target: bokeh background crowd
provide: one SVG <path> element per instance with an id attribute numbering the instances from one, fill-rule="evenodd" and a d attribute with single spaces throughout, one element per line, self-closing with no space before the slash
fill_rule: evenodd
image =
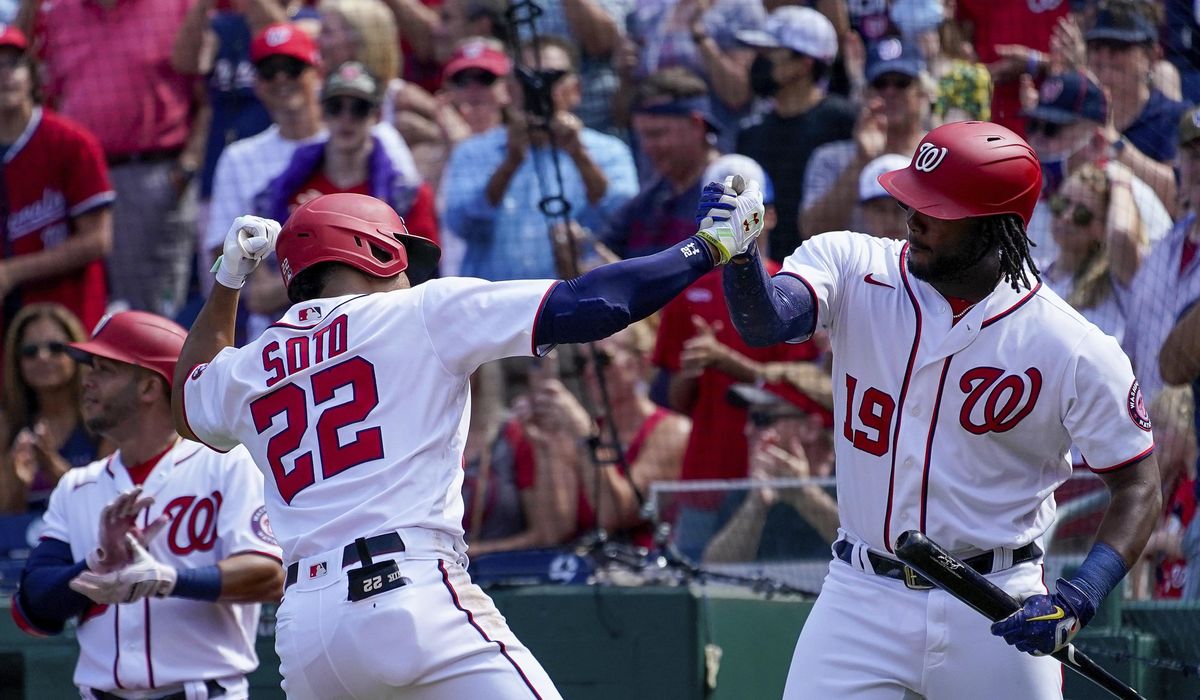
<path id="1" fill-rule="evenodd" d="M 1200 5 L 1189 0 L 542 0 L 511 10 L 507 0 L 8 0 L 0 7 L 0 203 L 2 324 L 0 448 L 0 545 L 18 571 L 39 511 L 59 477 L 111 450 L 82 424 L 78 407 L 81 368 L 63 350 L 85 336 L 107 310 L 141 308 L 191 323 L 211 283 L 210 268 L 233 218 L 248 213 L 284 220 L 295 206 L 321 193 L 360 192 L 386 199 L 405 219 L 410 232 L 439 241 L 445 252 L 441 273 L 499 280 L 573 276 L 605 261 L 651 253 L 690 236 L 702 184 L 737 172 L 765 183 L 768 230 L 759 245 L 775 267 L 811 234 L 846 228 L 893 239 L 906 236 L 905 214 L 875 181 L 878 174 L 907 165 L 923 133 L 942 122 L 993 120 L 1025 136 L 1042 160 L 1045 187 L 1029 232 L 1044 283 L 1121 343 L 1132 358 L 1154 421 L 1166 508 L 1126 596 L 1200 598 L 1200 521 L 1194 521 L 1197 424 L 1193 389 L 1200 374 L 1200 230 L 1200 111 Z M 544 360 L 516 359 L 484 366 L 474 377 L 463 519 L 472 557 L 606 540 L 654 548 L 668 542 L 702 566 L 827 559 L 838 521 L 832 491 L 834 434 L 830 356 L 823 339 L 762 349 L 745 346 L 729 320 L 717 271 L 693 285 L 661 313 L 589 348 L 560 348 Z M 1062 488 L 1057 542 L 1066 549 L 1094 533 L 1101 482 L 1081 474 Z M 252 338 L 289 306 L 276 267 L 265 265 L 246 285 L 239 334 Z M 871 442 L 871 415 L 852 439 Z"/>

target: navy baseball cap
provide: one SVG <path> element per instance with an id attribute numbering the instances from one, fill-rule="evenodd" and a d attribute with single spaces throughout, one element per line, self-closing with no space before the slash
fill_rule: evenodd
<path id="1" fill-rule="evenodd" d="M 1044 80 L 1039 91 L 1039 99 L 1037 107 L 1027 112 L 1026 117 L 1062 125 L 1068 125 L 1084 119 L 1103 124 L 1107 118 L 1107 106 L 1105 97 L 1100 87 L 1081 72 L 1072 72 L 1050 76 Z"/>
<path id="2" fill-rule="evenodd" d="M 866 70 L 866 78 L 868 82 L 873 82 L 880 76 L 887 73 L 898 73 L 917 79 L 926 69 L 926 65 L 919 51 L 915 45 L 896 37 L 886 37 L 874 43 L 868 51 Z"/>
<path id="3" fill-rule="evenodd" d="M 1133 7 L 1122 7 L 1114 11 L 1113 7 L 1103 7 L 1098 12 L 1095 23 L 1084 35 L 1085 41 L 1107 41 L 1128 44 L 1143 44 L 1157 41 L 1158 33 L 1151 19 L 1144 13 Z"/>

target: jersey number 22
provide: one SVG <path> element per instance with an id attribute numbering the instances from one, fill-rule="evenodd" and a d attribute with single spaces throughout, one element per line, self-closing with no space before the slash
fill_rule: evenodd
<path id="1" fill-rule="evenodd" d="M 309 380 L 315 409 L 333 399 L 338 390 L 348 387 L 351 395 L 348 401 L 321 410 L 316 421 L 317 450 L 323 479 L 328 479 L 345 470 L 363 463 L 384 458 L 381 428 L 377 426 L 360 429 L 348 443 L 340 444 L 339 431 L 365 420 L 378 404 L 376 377 L 373 365 L 361 356 L 352 358 L 314 373 Z M 276 416 L 283 414 L 284 429 L 270 438 L 267 444 L 267 457 L 281 497 L 289 504 L 299 492 L 315 483 L 314 453 L 310 450 L 295 457 L 290 472 L 285 467 L 283 459 L 300 448 L 309 427 L 307 392 L 299 383 L 288 383 L 252 402 L 250 409 L 255 428 L 261 434 L 270 429 Z"/>

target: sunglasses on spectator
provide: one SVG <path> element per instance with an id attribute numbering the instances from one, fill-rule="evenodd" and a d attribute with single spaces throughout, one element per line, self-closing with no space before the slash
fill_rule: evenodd
<path id="1" fill-rule="evenodd" d="M 877 77 L 870 85 L 876 90 L 882 91 L 890 87 L 899 90 L 904 90 L 910 87 L 913 83 L 913 78 L 905 75 L 894 74 L 892 75 L 885 75 Z"/>
<path id="2" fill-rule="evenodd" d="M 19 350 L 21 356 L 25 358 L 32 358 L 36 357 L 44 350 L 50 355 L 55 356 L 65 354 L 67 350 L 67 345 L 59 341 L 50 341 L 41 343 L 31 343 L 23 344 Z"/>
<path id="3" fill-rule="evenodd" d="M 450 79 L 451 84 L 457 87 L 466 87 L 472 85 L 480 85 L 486 87 L 490 87 L 497 81 L 498 77 L 496 74 L 480 69 L 467 69 L 455 73 Z"/>
<path id="4" fill-rule="evenodd" d="M 1071 213 L 1071 222 L 1077 226 L 1082 227 L 1089 226 L 1096 218 L 1094 212 L 1089 208 L 1083 205 L 1074 202 L 1061 195 L 1055 195 L 1051 197 L 1049 202 L 1051 211 L 1055 217 L 1061 217 L 1069 208 L 1074 207 Z"/>
<path id="5" fill-rule="evenodd" d="M 294 80 L 300 77 L 309 65 L 299 60 L 285 56 L 273 56 L 260 61 L 255 67 L 257 76 L 264 81 L 272 81 L 281 73 Z"/>
<path id="6" fill-rule="evenodd" d="M 348 112 L 355 120 L 363 120 L 370 114 L 373 106 L 370 102 L 358 98 L 345 97 L 341 98 L 334 98 L 326 100 L 322 103 L 323 111 L 326 117 L 333 118 L 341 116 L 344 112 Z"/>
<path id="7" fill-rule="evenodd" d="M 1041 134 L 1048 138 L 1055 138 L 1059 133 L 1062 127 L 1060 124 L 1039 119 L 1030 119 L 1027 124 L 1027 135 L 1030 136 Z"/>

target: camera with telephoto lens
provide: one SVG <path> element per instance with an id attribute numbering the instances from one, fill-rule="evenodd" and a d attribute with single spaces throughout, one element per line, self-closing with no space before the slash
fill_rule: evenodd
<path id="1" fill-rule="evenodd" d="M 516 69 L 516 74 L 522 89 L 524 100 L 524 107 L 527 113 L 546 121 L 550 119 L 555 111 L 552 93 L 554 85 L 568 73 L 557 69 L 536 70 L 519 65 Z"/>

